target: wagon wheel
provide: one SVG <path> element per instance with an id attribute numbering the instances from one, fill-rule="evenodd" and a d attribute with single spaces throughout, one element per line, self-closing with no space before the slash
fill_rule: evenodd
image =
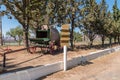
<path id="1" fill-rule="evenodd" d="M 36 48 L 38 47 L 34 46 L 33 47 L 29 47 L 29 52 L 31 53 L 35 53 L 36 52 Z"/>
<path id="2" fill-rule="evenodd" d="M 47 53 L 48 52 L 48 48 L 44 47 L 41 47 L 41 53 Z"/>
<path id="3" fill-rule="evenodd" d="M 35 53 L 36 51 L 37 46 L 35 46 L 35 43 L 30 43 L 29 52 L 30 53 Z"/>
<path id="4" fill-rule="evenodd" d="M 51 54 L 53 54 L 55 49 L 54 46 L 55 48 L 55 42 L 53 41 L 51 42 L 50 42 L 49 46 L 49 50 Z"/>
<path id="5" fill-rule="evenodd" d="M 44 53 L 48 53 L 49 51 L 49 47 L 48 42 L 44 42 L 43 46 L 42 44 L 41 47 L 41 52 Z"/>

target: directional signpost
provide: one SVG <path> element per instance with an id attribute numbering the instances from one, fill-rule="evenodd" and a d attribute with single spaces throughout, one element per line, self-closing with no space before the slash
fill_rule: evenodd
<path id="1" fill-rule="evenodd" d="M 70 30 L 69 32 L 70 25 L 68 24 L 64 24 L 66 25 L 62 25 L 61 34 L 61 45 L 63 48 L 63 59 L 64 65 L 63 66 L 65 72 L 67 69 L 67 47 L 69 46 L 70 36 Z"/>
<path id="2" fill-rule="evenodd" d="M 69 32 L 70 25 L 68 24 L 64 24 L 66 25 L 62 25 L 61 34 L 61 46 L 63 47 L 65 44 L 68 48 L 69 45 L 70 37 L 70 30 Z"/>

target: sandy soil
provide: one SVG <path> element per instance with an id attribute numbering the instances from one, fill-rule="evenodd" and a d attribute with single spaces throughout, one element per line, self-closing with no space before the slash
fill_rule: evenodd
<path id="1" fill-rule="evenodd" d="M 93 60 L 84 66 L 81 66 L 75 67 L 65 72 L 63 71 L 58 72 L 47 76 L 39 79 L 37 80 L 120 80 L 120 75 L 119 77 L 120 71 L 120 50 L 119 52 L 115 52 L 115 54 L 111 54 L 101 57 L 97 59 Z"/>
<path id="2" fill-rule="evenodd" d="M 63 55 L 61 51 L 61 53 L 53 54 L 55 55 L 49 54 L 45 54 L 39 53 L 31 54 L 26 52 L 28 51 L 24 50 L 23 51 L 15 52 L 11 54 L 7 54 L 6 68 L 7 70 L 8 71 L 16 69 L 17 69 L 21 68 L 19 69 L 29 68 L 37 66 L 40 66 L 45 64 L 52 63 L 63 60 Z M 86 49 L 88 50 L 82 49 L 77 49 L 79 50 L 72 51 L 68 51 L 68 58 L 71 58 L 79 55 L 86 54 L 90 52 L 93 52 L 97 50 L 98 49 Z M 9 46 L 10 49 L 14 50 L 23 48 L 23 46 Z M 1 55 L 0 57 L 0 66 L 2 63 L 2 59 L 3 59 Z M 5 46 L 4 49 L 6 48 Z"/>

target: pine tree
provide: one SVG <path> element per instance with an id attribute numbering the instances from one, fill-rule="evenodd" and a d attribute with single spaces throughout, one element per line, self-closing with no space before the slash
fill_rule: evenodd
<path id="1" fill-rule="evenodd" d="M 114 36 L 115 39 L 115 43 L 116 41 L 117 36 L 118 38 L 118 43 L 120 43 L 120 11 L 117 5 L 117 0 L 115 0 L 113 7 L 113 16 L 114 22 L 113 26 L 115 27 L 113 27 L 114 33 L 115 38 Z"/>
<path id="2" fill-rule="evenodd" d="M 95 34 L 94 30 L 96 26 L 95 24 L 96 20 L 98 14 L 97 13 L 98 6 L 95 0 L 84 0 L 84 6 L 82 10 L 82 21 L 84 28 L 83 27 L 84 31 L 83 29 L 84 33 L 84 35 L 85 33 L 88 38 L 89 38 L 90 42 L 90 48 L 93 44 L 93 40 L 94 40 L 96 36 L 96 32 Z"/>

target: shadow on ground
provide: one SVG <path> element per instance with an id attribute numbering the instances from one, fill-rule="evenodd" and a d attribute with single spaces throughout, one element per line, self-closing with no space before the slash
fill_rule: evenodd
<path id="1" fill-rule="evenodd" d="M 30 61 L 34 60 L 41 57 L 43 55 L 38 56 L 34 58 L 16 64 L 12 64 L 13 62 L 6 62 L 6 67 L 5 67 L 5 70 L 3 71 L 3 73 L 16 72 L 16 71 L 25 70 L 25 69 L 33 68 L 33 66 L 19 67 L 19 65 L 23 64 L 23 63 L 26 63 Z M 12 57 L 11 59 L 6 59 L 6 61 L 15 60 Z M 39 65 L 35 67 L 42 66 L 42 65 Z M 2 66 L 2 64 L 0 66 Z M 12 65 L 11 64 L 12 64 Z M 16 67 L 16 68 L 15 68 Z"/>
<path id="2" fill-rule="evenodd" d="M 71 68 L 68 68 L 67 71 L 71 70 L 71 69 L 76 67 L 79 66 L 84 66 L 93 64 L 93 62 L 85 61 L 87 62 L 81 63 Z M 35 80 L 42 80 L 46 78 L 46 77 L 51 75 L 57 73 L 57 72 L 50 74 L 46 76 L 41 77 Z M 59 72 L 59 71 L 58 70 L 58 72 Z"/>

